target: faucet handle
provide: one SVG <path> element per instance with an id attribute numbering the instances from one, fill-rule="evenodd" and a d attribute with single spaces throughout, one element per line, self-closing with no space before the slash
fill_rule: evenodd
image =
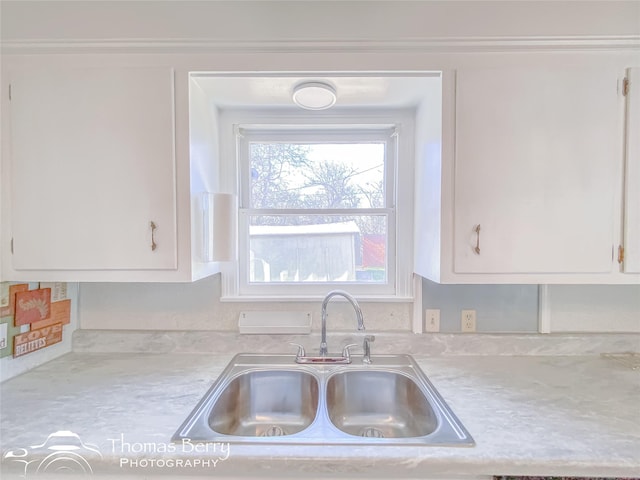
<path id="1" fill-rule="evenodd" d="M 367 335 L 364 337 L 363 344 L 363 352 L 364 350 L 363 359 L 363 363 L 367 364 L 371 364 L 372 363 L 371 358 L 371 352 L 370 343 L 375 341 L 375 336 L 371 335 Z"/>
<path id="2" fill-rule="evenodd" d="M 297 350 L 296 358 L 298 358 L 305 357 L 306 355 L 305 349 L 301 344 L 290 342 L 290 345 L 298 347 L 298 352 Z"/>
<path id="3" fill-rule="evenodd" d="M 349 359 L 350 361 L 350 348 L 353 347 L 357 346 L 357 344 L 353 343 L 355 344 L 350 344 L 346 345 L 343 349 L 342 355 L 345 359 Z"/>

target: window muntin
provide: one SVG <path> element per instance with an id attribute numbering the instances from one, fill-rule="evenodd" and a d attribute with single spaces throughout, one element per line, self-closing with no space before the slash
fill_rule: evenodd
<path id="1" fill-rule="evenodd" d="M 266 132 L 245 127 L 240 130 L 239 146 L 241 200 L 239 229 L 240 239 L 240 293 L 277 294 L 279 287 L 289 286 L 304 291 L 319 285 L 336 284 L 367 286 L 370 293 L 393 294 L 395 286 L 395 202 L 396 136 L 390 126 L 372 127 L 363 130 L 343 125 L 339 130 L 317 131 L 292 127 Z"/>

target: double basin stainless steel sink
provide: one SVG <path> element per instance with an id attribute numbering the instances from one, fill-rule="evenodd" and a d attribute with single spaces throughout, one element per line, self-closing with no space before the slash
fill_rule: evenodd
<path id="1" fill-rule="evenodd" d="M 362 364 L 361 357 L 353 356 L 353 362 L 347 365 L 323 364 L 296 364 L 294 355 L 267 355 L 237 354 L 174 435 L 173 441 L 180 442 L 187 438 L 194 442 L 219 442 L 269 444 L 344 444 L 474 446 L 473 439 L 450 409 L 410 355 L 377 355 L 372 364 Z"/>

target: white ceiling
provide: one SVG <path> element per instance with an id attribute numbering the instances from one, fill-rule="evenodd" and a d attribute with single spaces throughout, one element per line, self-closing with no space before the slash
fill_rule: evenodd
<path id="1" fill-rule="evenodd" d="M 295 107 L 291 95 L 295 86 L 304 81 L 317 81 L 328 82 L 336 88 L 337 100 L 333 108 L 366 107 L 401 108 L 412 108 L 418 106 L 426 94 L 439 79 L 439 72 L 424 72 L 419 74 L 372 76 L 323 75 L 311 76 L 217 76 L 210 74 L 193 75 L 193 78 L 209 97 L 219 108 L 284 107 Z"/>

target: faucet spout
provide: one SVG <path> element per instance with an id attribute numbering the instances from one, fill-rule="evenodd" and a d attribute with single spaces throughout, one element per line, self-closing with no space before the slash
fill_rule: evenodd
<path id="1" fill-rule="evenodd" d="M 329 300 L 335 296 L 341 296 L 348 300 L 354 309 L 357 320 L 357 326 L 358 330 L 365 330 L 363 314 L 357 300 L 347 292 L 342 290 L 333 290 L 326 295 L 322 303 L 321 312 L 321 336 L 320 355 L 326 356 L 328 352 L 326 336 L 326 329 L 327 307 Z"/>

